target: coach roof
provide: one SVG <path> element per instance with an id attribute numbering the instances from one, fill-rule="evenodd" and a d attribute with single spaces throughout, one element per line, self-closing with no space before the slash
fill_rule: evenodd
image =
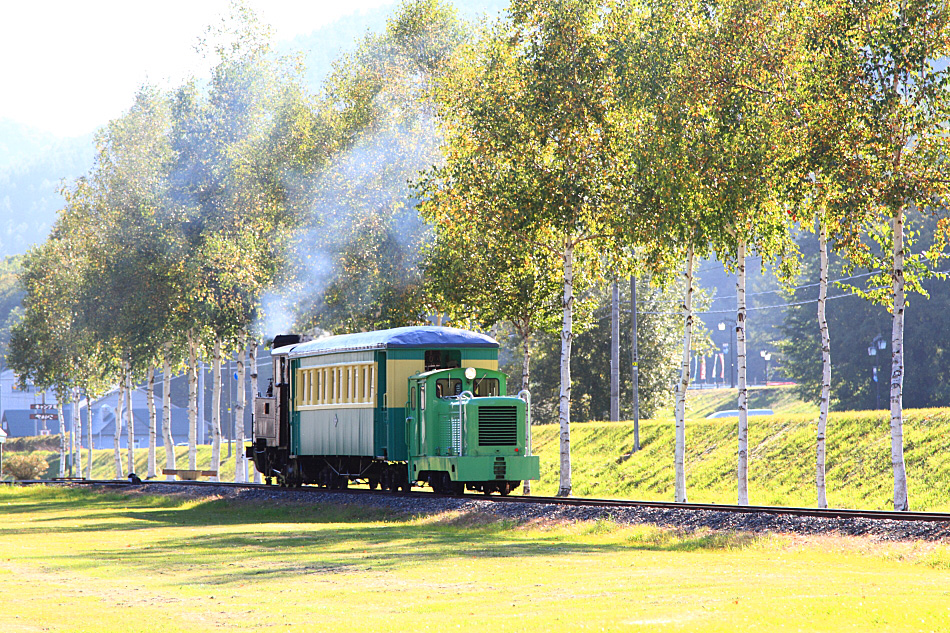
<path id="1" fill-rule="evenodd" d="M 498 348 L 497 340 L 484 334 L 455 328 L 431 326 L 415 326 L 368 332 L 332 336 L 274 350 L 274 353 L 285 353 L 292 357 L 298 357 L 350 351 L 402 348 L 426 348 L 430 349 L 443 348 Z"/>

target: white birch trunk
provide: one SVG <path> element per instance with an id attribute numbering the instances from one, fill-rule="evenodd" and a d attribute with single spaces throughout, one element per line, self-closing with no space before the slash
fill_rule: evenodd
<path id="1" fill-rule="evenodd" d="M 748 403 L 746 345 L 746 267 L 745 263 L 746 245 L 744 239 L 740 239 L 738 246 L 737 263 L 737 307 L 736 330 L 736 349 L 738 368 L 738 499 L 739 505 L 749 505 L 748 488 Z"/>
<path id="2" fill-rule="evenodd" d="M 521 390 L 528 390 L 530 383 L 530 353 L 529 336 L 525 334 L 522 338 L 523 344 L 523 358 L 522 371 Z M 531 494 L 530 480 L 523 480 L 522 494 L 526 496 Z M 526 432 L 529 440 L 531 431 L 530 427 Z M 530 449 L 530 442 L 527 448 Z M 527 421 L 530 425 L 530 420 Z"/>
<path id="3" fill-rule="evenodd" d="M 620 417 L 620 342 L 619 295 L 619 283 L 615 280 L 612 284 L 611 319 L 611 340 L 610 373 L 610 421 L 619 421 Z"/>
<path id="4" fill-rule="evenodd" d="M 827 228 L 823 219 L 820 228 L 819 242 L 820 252 L 818 318 L 821 336 L 822 354 L 822 377 L 820 410 L 817 428 L 816 475 L 818 508 L 827 508 L 826 483 L 826 436 L 827 420 L 830 398 L 831 370 L 830 336 L 826 314 L 828 271 Z"/>
<path id="5" fill-rule="evenodd" d="M 909 505 L 903 447 L 902 390 L 904 368 L 903 353 L 903 343 L 905 300 L 903 218 L 904 210 L 902 206 L 892 218 L 893 241 L 893 270 L 892 281 L 893 303 L 892 334 L 892 356 L 890 402 L 891 456 L 894 476 L 894 510 L 899 511 L 909 510 Z"/>
<path id="6" fill-rule="evenodd" d="M 187 339 L 188 345 L 188 362 L 187 371 L 189 391 L 188 410 L 189 421 L 188 436 L 188 454 L 189 470 L 197 470 L 197 450 L 196 446 L 197 436 L 197 375 L 196 371 L 197 365 L 197 345 L 193 332 L 189 331 Z"/>
<path id="7" fill-rule="evenodd" d="M 221 368 L 221 341 L 217 338 L 214 343 L 212 363 L 212 378 L 213 382 L 212 395 L 212 418 L 211 422 L 212 442 L 211 469 L 219 472 L 221 465 L 220 453 L 221 441 L 221 414 L 220 416 L 222 383 Z M 220 480 L 218 476 L 212 478 L 215 482 Z"/>
<path id="8" fill-rule="evenodd" d="M 81 393 L 78 388 L 74 388 L 72 393 L 73 405 L 73 418 L 71 440 L 75 462 L 73 465 L 73 475 L 80 478 L 83 476 L 82 463 L 82 433 L 81 412 L 78 407 L 81 401 Z M 88 399 L 87 402 L 87 409 L 88 427 L 92 427 L 91 412 L 88 407 Z"/>
<path id="9" fill-rule="evenodd" d="M 125 386 L 124 377 L 120 375 L 117 406 L 115 410 L 114 441 L 114 462 L 116 475 L 116 479 L 121 479 L 124 477 L 122 469 L 122 463 L 120 451 L 121 433 L 123 424 L 124 410 L 124 392 Z"/>
<path id="10" fill-rule="evenodd" d="M 530 351 L 529 338 L 528 336 L 523 336 L 523 361 L 522 365 L 521 388 L 523 390 L 528 390 L 530 383 L 530 361 L 531 355 Z"/>
<path id="11" fill-rule="evenodd" d="M 88 448 L 86 467 L 87 471 L 86 479 L 92 479 L 93 453 L 92 414 L 91 403 L 91 399 L 87 391 L 86 395 L 87 411 L 87 423 L 86 427 Z M 77 391 L 76 401 L 79 402 L 79 395 Z"/>
<path id="12" fill-rule="evenodd" d="M 127 362 L 126 367 L 125 379 L 126 387 L 125 392 L 127 423 L 128 453 L 128 473 L 131 474 L 135 472 L 134 452 L 135 437 L 134 432 L 134 412 L 132 406 L 132 391 L 131 368 Z"/>
<path id="13" fill-rule="evenodd" d="M 163 440 L 165 450 L 166 462 L 165 469 L 176 469 L 176 460 L 174 439 L 172 434 L 170 393 L 171 383 L 171 369 L 169 355 L 171 352 L 170 346 L 166 346 L 163 361 L 163 391 L 162 396 L 163 418 L 162 424 Z M 167 475 L 166 479 L 170 481 L 175 479 L 174 475 Z"/>
<path id="14" fill-rule="evenodd" d="M 155 370 L 154 366 L 150 364 L 147 373 L 147 387 L 146 391 L 147 401 L 147 406 L 149 414 L 149 438 L 147 476 L 150 479 L 156 477 L 156 457 L 157 435 L 157 416 L 155 408 L 154 389 L 154 378 Z"/>
<path id="15" fill-rule="evenodd" d="M 234 481 L 238 483 L 246 482 L 246 460 L 244 442 L 244 417 L 246 398 L 245 380 L 246 376 L 246 349 L 242 338 L 239 342 L 239 353 L 237 359 L 237 387 L 235 411 L 235 468 Z"/>
<path id="16" fill-rule="evenodd" d="M 258 345 L 256 338 L 252 337 L 249 343 L 248 349 L 249 357 L 249 364 L 251 384 L 251 407 L 252 421 L 255 414 L 254 399 L 258 397 L 259 393 L 257 357 Z M 261 483 L 261 474 L 254 468 L 254 483 Z M 248 466 L 253 468 L 253 463 Z"/>
<path id="17" fill-rule="evenodd" d="M 571 477 L 570 436 L 570 411 L 571 383 L 570 362 L 573 333 L 573 305 L 574 301 L 573 288 L 573 245 L 569 237 L 565 241 L 563 260 L 563 288 L 560 372 L 559 413 L 560 433 L 560 478 L 557 496 L 562 497 L 570 496 L 572 488 Z"/>
<path id="18" fill-rule="evenodd" d="M 691 245 L 688 250 L 685 275 L 686 283 L 686 289 L 683 306 L 684 322 L 684 344 L 680 379 L 676 386 L 675 417 L 675 454 L 674 458 L 675 472 L 675 501 L 679 503 L 687 503 L 685 475 L 685 408 L 686 394 L 690 380 L 690 364 L 691 342 L 693 319 L 692 309 L 694 252 Z"/>
<path id="19" fill-rule="evenodd" d="M 67 438 L 66 431 L 66 423 L 64 419 L 62 400 L 57 393 L 57 410 L 59 422 L 60 448 L 60 455 L 59 478 L 64 478 L 66 475 Z M 75 406 L 72 408 L 75 410 Z"/>

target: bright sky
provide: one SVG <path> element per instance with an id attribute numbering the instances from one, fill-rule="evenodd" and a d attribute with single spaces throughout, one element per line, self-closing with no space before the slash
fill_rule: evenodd
<path id="1" fill-rule="evenodd" d="M 0 119 L 9 119 L 64 136 L 77 136 L 91 131 L 130 107 L 135 92 L 146 80 L 163 85 L 175 85 L 190 74 L 204 75 L 200 58 L 193 47 L 208 25 L 215 24 L 228 13 L 230 0 L 0 0 Z M 245 0 L 263 22 L 273 25 L 277 41 L 308 33 L 344 15 L 396 2 L 392 0 Z"/>

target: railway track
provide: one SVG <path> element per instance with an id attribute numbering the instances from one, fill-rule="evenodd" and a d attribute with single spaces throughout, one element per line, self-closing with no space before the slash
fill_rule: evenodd
<path id="1" fill-rule="evenodd" d="M 278 494 L 284 492 L 324 494 L 378 495 L 403 498 L 473 500 L 497 503 L 517 503 L 539 505 L 618 509 L 644 509 L 690 511 L 709 511 L 739 514 L 753 514 L 830 519 L 866 519 L 876 521 L 893 521 L 933 523 L 944 522 L 950 525 L 950 513 L 909 511 L 903 512 L 829 508 L 825 509 L 776 506 L 749 506 L 628 500 L 622 499 L 598 499 L 571 497 L 505 496 L 476 494 L 472 493 L 460 496 L 441 495 L 429 492 L 396 493 L 370 490 L 365 488 L 350 488 L 335 490 L 313 486 L 286 488 L 263 484 L 226 482 L 149 480 L 139 484 L 132 484 L 124 480 L 90 480 L 68 479 L 64 480 L 42 480 L 19 482 L 2 482 L 29 485 L 43 484 L 64 485 L 83 485 L 125 488 L 132 486 L 157 486 L 218 487 L 253 490 L 264 490 Z"/>

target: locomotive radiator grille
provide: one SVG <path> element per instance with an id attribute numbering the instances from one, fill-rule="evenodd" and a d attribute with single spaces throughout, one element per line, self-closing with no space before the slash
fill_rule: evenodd
<path id="1" fill-rule="evenodd" d="M 480 446 L 512 446 L 517 445 L 517 406 L 483 406 L 478 408 L 478 442 Z"/>

